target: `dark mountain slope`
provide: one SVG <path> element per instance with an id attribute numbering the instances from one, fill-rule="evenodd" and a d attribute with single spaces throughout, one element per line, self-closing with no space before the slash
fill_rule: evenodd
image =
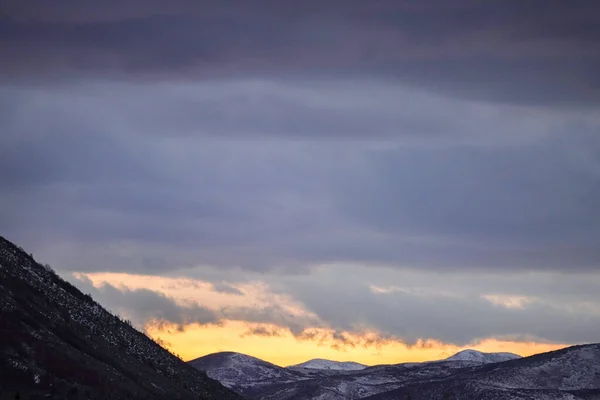
<path id="1" fill-rule="evenodd" d="M 46 395 L 54 399 L 236 399 L 240 397 L 165 350 L 149 338 L 107 311 L 89 297 L 59 277 L 47 267 L 42 266 L 20 248 L 0 236 L 0 399 L 14 399 L 17 392 L 22 400 L 40 398 Z"/>

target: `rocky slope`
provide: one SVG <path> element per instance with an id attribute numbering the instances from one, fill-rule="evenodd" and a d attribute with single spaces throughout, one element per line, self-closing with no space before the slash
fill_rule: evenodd
<path id="1" fill-rule="evenodd" d="M 224 399 L 222 400 L 242 398 L 171 354 L 143 334 L 107 311 L 92 299 L 56 275 L 49 267 L 41 265 L 19 247 L 0 237 L 0 372 L 0 398 L 15 398 L 18 392 L 20 399 L 42 398 L 47 395 L 57 399 Z"/>

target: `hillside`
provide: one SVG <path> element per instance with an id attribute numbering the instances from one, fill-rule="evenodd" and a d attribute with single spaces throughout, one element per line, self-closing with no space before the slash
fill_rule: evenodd
<path id="1" fill-rule="evenodd" d="M 251 356 L 233 352 L 221 352 L 204 356 L 188 362 L 188 364 L 201 371 L 206 372 L 208 376 L 220 382 L 225 386 L 245 396 L 251 396 L 262 391 L 265 386 L 270 386 L 293 382 L 303 379 L 303 374 L 286 369 Z"/>
<path id="2" fill-rule="evenodd" d="M 388 400 L 405 398 L 409 393 L 412 400 L 453 398 L 458 399 L 508 400 L 513 399 L 542 399 L 551 400 L 600 399 L 600 344 L 590 344 L 570 347 L 565 349 L 499 363 L 466 368 L 461 372 L 452 376 L 427 382 L 419 382 L 391 391 L 368 397 L 372 400 Z"/>
<path id="3" fill-rule="evenodd" d="M 20 399 L 43 398 L 46 394 L 55 399 L 181 399 L 213 399 L 232 400 L 240 397 L 165 350 L 149 338 L 107 311 L 90 297 L 63 280 L 50 269 L 38 263 L 24 251 L 0 236 L 0 372 L 0 399 L 14 399 L 18 392 Z"/>

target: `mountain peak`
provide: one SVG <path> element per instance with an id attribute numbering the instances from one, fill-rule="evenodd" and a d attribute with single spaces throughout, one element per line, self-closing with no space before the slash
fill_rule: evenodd
<path id="1" fill-rule="evenodd" d="M 199 369 L 207 369 L 205 368 L 198 368 L 198 366 L 208 367 L 211 366 L 219 366 L 220 368 L 240 365 L 244 364 L 249 365 L 251 364 L 256 365 L 261 365 L 272 366 L 278 368 L 282 368 L 256 357 L 241 353 L 232 351 L 224 351 L 213 353 L 188 361 L 188 363 Z"/>
<path id="2" fill-rule="evenodd" d="M 504 352 L 487 353 L 476 350 L 471 349 L 467 349 L 459 352 L 447 358 L 446 361 L 468 361 L 484 363 L 493 363 L 507 361 L 517 359 L 522 357 L 518 355 L 513 353 Z"/>
<path id="3" fill-rule="evenodd" d="M 348 361 L 342 362 L 323 359 L 319 358 L 315 358 L 300 364 L 290 366 L 287 368 L 304 368 L 308 369 L 329 370 L 352 371 L 361 370 L 366 368 L 367 366 L 359 363 Z"/>
<path id="4" fill-rule="evenodd" d="M 600 343 L 573 347 L 523 358 L 511 353 L 487 353 L 471 349 L 462 351 L 446 360 L 418 363 L 406 363 L 390 365 L 381 365 L 362 370 L 346 370 L 303 368 L 302 365 L 345 364 L 329 360 L 315 359 L 287 368 L 282 368 L 265 362 L 256 364 L 252 357 L 237 356 L 233 353 L 218 354 L 206 357 L 221 359 L 222 365 L 210 365 L 207 359 L 200 369 L 246 397 L 255 399 L 302 400 L 313 399 L 342 400 L 353 399 L 385 400 L 401 398 L 436 399 L 444 397 L 457 398 L 515 399 L 528 399 L 567 400 L 595 398 L 600 392 Z M 236 362 L 227 365 L 232 360 Z"/>
<path id="5" fill-rule="evenodd" d="M 227 351 L 209 354 L 187 362 L 188 364 L 197 369 L 206 373 L 209 377 L 219 381 L 225 386 L 236 390 L 245 396 L 252 397 L 261 387 L 261 385 L 284 384 L 297 380 L 300 376 L 295 372 L 252 356 L 240 353 Z"/>

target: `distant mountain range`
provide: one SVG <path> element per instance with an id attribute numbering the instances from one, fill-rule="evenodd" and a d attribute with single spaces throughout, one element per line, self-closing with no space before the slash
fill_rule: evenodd
<path id="1" fill-rule="evenodd" d="M 191 365 L 203 371 L 226 386 L 251 399 L 274 400 L 289 400 L 318 399 L 323 400 L 374 399 L 477 399 L 488 400 L 511 399 L 565 399 L 600 399 L 600 344 L 578 346 L 525 358 L 511 353 L 485 353 L 473 350 L 465 350 L 443 360 L 419 363 L 407 363 L 369 367 L 356 363 L 317 359 L 284 368 L 271 364 L 259 359 L 237 353 L 216 353 L 190 361 Z"/>
<path id="2" fill-rule="evenodd" d="M 107 311 L 92 299 L 58 276 L 48 267 L 38 263 L 24 251 L 0 236 L 0 399 L 37 399 L 48 398 L 58 400 L 121 400 L 156 400 L 161 399 L 196 400 L 203 399 L 226 400 L 242 399 L 238 395 L 168 352 L 149 338 Z"/>

